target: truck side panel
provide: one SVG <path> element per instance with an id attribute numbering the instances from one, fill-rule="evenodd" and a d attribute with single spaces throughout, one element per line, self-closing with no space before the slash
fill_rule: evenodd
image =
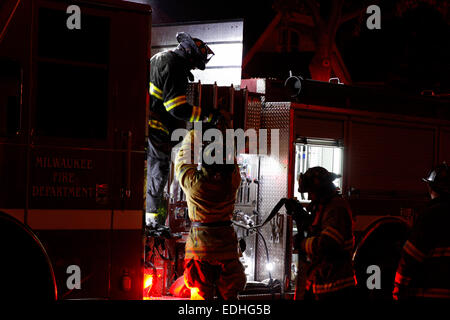
<path id="1" fill-rule="evenodd" d="M 30 226 L 37 234 L 47 250 L 55 270 L 58 288 L 58 298 L 103 298 L 140 299 L 142 295 L 142 280 L 144 177 L 147 85 L 150 44 L 150 7 L 122 1 L 84 1 L 78 4 L 81 10 L 81 30 L 69 30 L 66 26 L 68 3 L 49 0 L 21 1 L 0 47 L 0 64 L 3 60 L 20 65 L 20 73 L 0 77 L 0 88 L 8 87 L 9 92 L 17 90 L 5 96 L 0 93 L 0 115 L 12 108 L 3 101 L 20 101 L 19 118 L 17 130 L 11 130 L 17 121 L 0 122 L 0 209 L 16 217 Z M 81 268 L 81 289 L 71 289 L 67 287 L 68 269 L 72 264 Z"/>

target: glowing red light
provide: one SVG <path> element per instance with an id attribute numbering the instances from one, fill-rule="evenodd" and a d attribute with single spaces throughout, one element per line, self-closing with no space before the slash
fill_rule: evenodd
<path id="1" fill-rule="evenodd" d="M 150 298 L 153 285 L 153 274 L 150 274 L 146 272 L 144 273 L 143 290 L 143 298 L 146 299 Z"/>
<path id="2" fill-rule="evenodd" d="M 199 288 L 193 287 L 194 288 L 190 288 L 191 292 L 191 296 L 190 299 L 193 300 L 205 300 L 199 293 Z"/>

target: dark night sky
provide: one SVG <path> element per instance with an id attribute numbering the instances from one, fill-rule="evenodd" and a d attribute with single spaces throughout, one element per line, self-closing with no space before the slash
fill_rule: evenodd
<path id="1" fill-rule="evenodd" d="M 382 14 L 382 30 L 368 30 L 365 26 L 365 19 L 360 21 L 356 19 L 344 25 L 339 29 L 336 41 L 341 53 L 354 81 L 373 82 L 383 82 L 398 88 L 415 91 L 432 88 L 439 92 L 450 92 L 450 84 L 449 80 L 450 72 L 450 28 L 437 11 L 424 7 L 406 12 L 401 18 L 394 14 L 394 0 L 384 0 L 379 3 Z M 193 0 L 189 1 L 165 0 L 140 0 L 151 4 L 153 11 L 152 19 L 154 24 L 196 21 L 208 21 L 244 18 L 244 56 L 277 13 L 272 9 L 273 0 L 245 1 L 230 0 L 226 1 L 217 1 Z M 353 32 L 357 23 L 361 24 L 361 32 L 356 37 Z"/>
<path id="2" fill-rule="evenodd" d="M 384 1 L 381 6 L 382 14 L 382 30 L 370 30 L 362 27 L 360 35 L 356 37 L 352 36 L 352 25 L 343 26 L 338 34 L 337 44 L 340 49 L 344 59 L 354 80 L 385 82 L 395 87 L 417 91 L 434 88 L 436 91 L 450 93 L 450 84 L 448 75 L 450 74 L 450 27 L 436 10 L 425 6 L 420 7 L 405 12 L 402 17 L 395 16 L 392 1 Z"/>

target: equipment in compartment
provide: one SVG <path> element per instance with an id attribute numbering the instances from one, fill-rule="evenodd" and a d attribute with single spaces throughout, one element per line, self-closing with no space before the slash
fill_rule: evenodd
<path id="1" fill-rule="evenodd" d="M 190 229 L 190 224 L 187 205 L 185 196 L 178 182 L 174 176 L 172 167 L 167 189 L 168 193 L 168 212 L 166 223 L 172 233 L 179 233 L 180 237 L 172 240 L 156 239 L 158 247 L 163 250 L 154 250 L 155 240 L 147 238 L 147 251 L 153 253 L 147 255 L 147 279 L 151 279 L 154 288 L 143 293 L 149 297 L 155 297 L 168 294 L 168 289 L 177 277 L 182 276 L 184 268 L 184 245 Z M 260 96 L 249 96 L 247 89 L 239 89 L 232 86 L 218 86 L 214 84 L 202 84 L 198 82 L 189 84 L 187 91 L 187 102 L 202 108 L 219 109 L 231 114 L 233 129 L 259 129 L 259 113 L 261 109 Z M 240 215 L 250 216 L 256 223 L 258 218 L 255 214 L 257 208 L 258 194 L 259 157 L 255 154 L 238 154 L 237 157 L 242 179 L 238 192 L 235 210 L 235 216 Z M 245 266 L 248 280 L 255 280 L 256 234 L 247 234 L 240 228 L 235 228 L 239 238 L 246 242 L 246 249 L 243 255 L 242 261 Z M 158 274 L 165 276 L 164 286 L 159 280 Z M 191 130 L 194 126 L 189 122 L 185 128 Z M 203 128 L 209 128 L 204 123 Z M 166 259 L 170 257 L 171 261 Z"/>

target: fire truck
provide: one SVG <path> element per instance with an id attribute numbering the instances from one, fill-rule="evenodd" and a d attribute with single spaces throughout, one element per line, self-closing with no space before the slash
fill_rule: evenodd
<path id="1" fill-rule="evenodd" d="M 253 79 L 243 80 L 241 85 L 251 91 L 263 93 L 263 105 L 260 120 L 261 128 L 279 128 L 280 149 L 277 162 L 269 156 L 260 157 L 259 163 L 258 210 L 264 219 L 280 198 L 303 198 L 298 192 L 298 175 L 311 167 L 319 165 L 343 176 L 335 182 L 349 202 L 353 213 L 356 245 L 353 260 L 361 294 L 371 298 L 390 298 L 400 251 L 407 238 L 410 227 L 429 199 L 426 187 L 421 180 L 434 165 L 450 159 L 450 102 L 448 95 L 429 92 L 409 94 L 393 89 L 344 85 L 338 81 L 324 82 L 304 79 L 299 76 L 290 76 L 284 81 L 265 79 Z M 292 289 L 293 281 L 302 266 L 292 248 L 292 234 L 296 231 L 291 219 L 283 211 L 272 227 L 261 231 L 263 236 L 280 241 L 267 241 L 273 264 L 272 276 L 281 279 L 286 290 Z M 366 283 L 368 276 L 367 268 L 374 265 L 381 267 L 381 290 L 368 290 Z M 256 278 L 267 277 L 264 260 L 263 249 L 257 244 L 256 262 Z M 304 285 L 301 278 L 297 285 Z"/>
<path id="2" fill-rule="evenodd" d="M 145 5 L 123 1 L 106 0 L 84 1 L 29 1 L 11 0 L 0 3 L 0 194 L 0 209 L 6 217 L 5 229 L 23 229 L 1 244 L 11 248 L 11 256 L 2 256 L 2 264 L 8 262 L 8 269 L 4 274 L 16 284 L 11 289 L 28 296 L 31 290 L 39 297 L 34 279 L 48 279 L 42 286 L 49 295 L 61 299 L 94 298 L 127 299 L 140 299 L 142 295 L 143 222 L 145 139 L 147 121 L 146 109 L 150 50 L 151 8 Z M 39 242 L 33 247 L 20 245 L 31 231 Z M 68 28 L 72 19 L 80 19 L 79 28 Z M 46 271 L 37 261 L 50 266 Z M 78 6 L 75 11 L 67 10 L 73 5 Z"/>
<path id="3" fill-rule="evenodd" d="M 353 212 L 356 245 L 353 257 L 360 293 L 370 299 L 390 299 L 394 277 L 401 249 L 408 236 L 412 224 L 429 199 L 426 188 L 421 180 L 435 164 L 450 159 L 450 101 L 446 95 L 428 94 L 408 94 L 384 88 L 345 85 L 341 83 L 315 81 L 292 76 L 284 81 L 273 79 L 243 79 L 239 87 L 225 87 L 195 83 L 190 84 L 188 98 L 193 104 L 226 110 L 233 115 L 233 127 L 243 129 L 249 142 L 253 133 L 259 146 L 253 151 L 247 144 L 240 152 L 238 159 L 240 166 L 242 181 L 237 197 L 233 219 L 239 239 L 245 243 L 242 260 L 246 268 L 247 286 L 240 299 L 292 299 L 295 286 L 304 286 L 303 265 L 292 248 L 293 235 L 299 230 L 283 207 L 273 216 L 274 210 L 281 198 L 296 198 L 307 204 L 298 190 L 298 175 L 313 166 L 322 166 L 343 176 L 335 182 L 349 203 Z M 190 226 L 183 194 L 172 173 L 167 189 L 167 224 L 173 232 L 181 233 L 182 239 L 169 239 L 160 258 L 155 254 L 148 274 L 154 279 L 162 279 L 150 295 L 161 296 L 168 292 L 175 294 L 181 290 L 173 290 L 176 277 L 182 277 L 183 267 L 184 241 Z M 378 266 L 381 271 L 381 290 L 369 290 L 366 285 L 369 266 Z M 268 139 L 259 139 L 262 134 Z M 302 298 L 301 290 L 296 293 Z"/>
<path id="4" fill-rule="evenodd" d="M 30 287 L 42 297 L 62 299 L 176 299 L 189 298 L 181 293 L 185 239 L 190 227 L 184 195 L 172 173 L 165 191 L 164 222 L 171 232 L 149 236 L 145 224 L 145 157 L 148 103 L 148 81 L 151 29 L 151 10 L 149 6 L 123 1 L 102 0 L 76 1 L 81 13 L 80 30 L 67 27 L 69 2 L 49 0 L 9 0 L 0 5 L 0 227 L 3 274 L 11 295 L 28 295 Z M 234 129 L 242 128 L 247 136 L 254 134 L 260 143 L 256 151 L 246 146 L 238 156 L 242 180 L 238 193 L 233 221 L 243 250 L 242 261 L 246 267 L 247 287 L 239 296 L 243 299 L 292 299 L 294 286 L 302 284 L 301 265 L 291 243 L 297 227 L 283 207 L 261 228 L 280 198 L 295 198 L 306 203 L 298 192 L 297 176 L 310 167 L 319 165 L 343 176 L 336 183 L 352 206 L 357 240 L 354 259 L 358 282 L 364 286 L 368 265 L 379 265 L 382 272 L 383 289 L 375 294 L 382 298 L 388 295 L 399 251 L 407 236 L 410 225 L 427 200 L 426 189 L 420 180 L 435 163 L 450 159 L 450 101 L 444 96 L 409 95 L 384 89 L 315 81 L 293 76 L 286 80 L 264 79 L 245 79 L 235 86 L 221 86 L 196 82 L 189 84 L 187 99 L 195 105 L 226 110 L 232 114 Z M 261 141 L 262 129 L 267 129 L 266 145 Z"/>

